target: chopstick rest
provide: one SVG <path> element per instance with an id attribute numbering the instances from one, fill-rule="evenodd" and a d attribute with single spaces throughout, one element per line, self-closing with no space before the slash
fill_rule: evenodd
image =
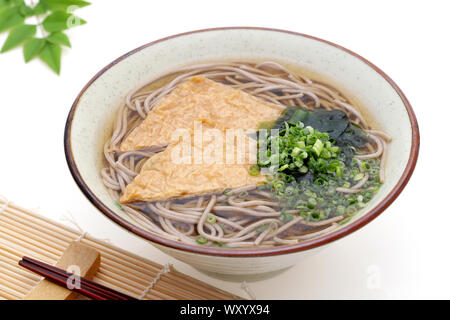
<path id="1" fill-rule="evenodd" d="M 72 242 L 65 251 L 55 266 L 61 269 L 66 270 L 72 273 L 79 271 L 79 276 L 91 280 L 94 276 L 99 268 L 100 264 L 100 253 L 88 246 L 76 242 Z M 24 297 L 24 300 L 68 300 L 75 299 L 78 294 L 75 292 L 44 279 Z"/>

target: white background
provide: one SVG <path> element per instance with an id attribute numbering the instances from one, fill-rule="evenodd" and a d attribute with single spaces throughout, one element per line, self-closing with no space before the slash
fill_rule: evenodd
<path id="1" fill-rule="evenodd" d="M 236 26 L 254 26 L 280 28 L 309 34 L 337 43 L 358 53 L 385 71 L 403 90 L 416 112 L 421 132 L 421 147 L 418 164 L 410 182 L 397 200 L 378 218 L 362 229 L 338 241 L 307 260 L 269 279 L 247 279 L 257 298 L 264 299 L 449 298 L 450 242 L 450 214 L 448 206 L 450 119 L 449 104 L 450 64 L 448 1 L 236 1 L 138 1 L 94 0 L 91 6 L 77 11 L 88 23 L 69 32 L 73 48 L 64 50 L 61 76 L 57 76 L 38 60 L 25 65 L 20 49 L 0 55 L 0 193 L 19 204 L 59 221 L 62 216 L 71 213 L 84 230 L 100 238 L 109 238 L 113 244 L 160 263 L 172 262 L 181 271 L 236 294 L 244 295 L 239 282 L 213 278 L 161 253 L 146 242 L 120 228 L 98 212 L 84 197 L 73 181 L 66 164 L 63 149 L 63 133 L 66 117 L 73 101 L 86 82 L 100 69 L 122 54 L 145 43 L 181 32 L 211 27 Z"/>

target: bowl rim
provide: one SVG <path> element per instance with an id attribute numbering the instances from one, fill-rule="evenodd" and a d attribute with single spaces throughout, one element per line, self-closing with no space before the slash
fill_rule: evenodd
<path id="1" fill-rule="evenodd" d="M 203 29 L 181 33 L 159 39 L 143 45 L 126 53 L 113 61 L 96 74 L 83 88 L 76 98 L 68 115 L 64 133 L 64 147 L 66 159 L 69 169 L 76 183 L 83 193 L 96 208 L 102 213 L 128 231 L 145 239 L 155 244 L 191 253 L 205 255 L 242 258 L 249 257 L 270 256 L 294 253 L 322 246 L 337 240 L 359 229 L 380 215 L 400 194 L 408 182 L 416 166 L 419 151 L 420 139 L 418 123 L 412 107 L 404 94 L 394 81 L 385 73 L 371 62 L 350 50 L 332 42 L 302 33 L 273 28 L 253 27 L 220 27 Z M 227 30 L 252 30 L 284 33 L 307 38 L 325 43 L 341 50 L 357 58 L 365 63 L 379 74 L 390 84 L 400 97 L 407 111 L 411 125 L 412 133 L 412 141 L 410 155 L 406 167 L 397 183 L 387 196 L 383 199 L 371 210 L 359 219 L 329 234 L 293 245 L 275 247 L 271 248 L 238 249 L 216 248 L 191 245 L 165 239 L 144 230 L 122 218 L 107 207 L 94 193 L 83 179 L 78 169 L 72 152 L 71 139 L 71 131 L 72 123 L 79 101 L 87 89 L 101 76 L 112 67 L 132 55 L 155 44 L 175 38 L 198 33 Z"/>

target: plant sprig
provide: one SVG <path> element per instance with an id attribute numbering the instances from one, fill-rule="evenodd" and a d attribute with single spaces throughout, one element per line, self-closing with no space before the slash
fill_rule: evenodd
<path id="1" fill-rule="evenodd" d="M 25 0 L 0 0 L 0 33 L 9 31 L 8 36 L 0 50 L 0 54 L 6 52 L 22 45 L 24 58 L 26 63 L 37 57 L 38 57 L 52 69 L 56 73 L 60 75 L 62 46 L 71 47 L 70 41 L 64 31 L 73 27 L 85 24 L 86 21 L 72 14 L 74 10 L 90 5 L 90 3 L 82 0 L 40 0 L 30 4 L 25 2 Z"/>

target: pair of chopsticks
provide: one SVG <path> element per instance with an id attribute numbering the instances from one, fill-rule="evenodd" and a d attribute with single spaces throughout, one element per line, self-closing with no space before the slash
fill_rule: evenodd
<path id="1" fill-rule="evenodd" d="M 19 261 L 19 265 L 44 277 L 48 280 L 65 288 L 76 292 L 94 300 L 137 300 L 137 299 L 102 285 L 79 276 L 80 286 L 76 286 L 72 289 L 67 288 L 67 280 L 74 275 L 61 269 L 39 261 L 28 257 L 24 257 Z"/>

